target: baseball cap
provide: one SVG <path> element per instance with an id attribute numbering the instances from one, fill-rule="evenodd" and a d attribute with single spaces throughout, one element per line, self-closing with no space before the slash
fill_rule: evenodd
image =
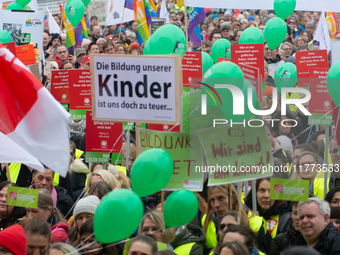
<path id="1" fill-rule="evenodd" d="M 83 48 L 77 48 L 76 50 L 75 48 L 75 53 L 76 57 L 77 57 L 82 54 L 86 55 L 86 50 Z"/>
<path id="2" fill-rule="evenodd" d="M 113 39 L 113 35 L 109 35 L 106 37 L 106 41 L 112 40 Z"/>
<path id="3" fill-rule="evenodd" d="M 232 30 L 232 25 L 228 22 L 224 22 L 223 24 L 222 22 L 221 30 L 226 29 Z"/>

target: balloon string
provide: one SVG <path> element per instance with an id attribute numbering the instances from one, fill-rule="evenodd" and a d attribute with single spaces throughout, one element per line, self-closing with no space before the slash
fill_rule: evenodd
<path id="1" fill-rule="evenodd" d="M 91 237 L 95 234 L 93 233 L 90 235 L 89 235 L 86 239 L 81 242 L 75 247 L 76 249 L 79 248 L 80 245 L 84 243 Z"/>

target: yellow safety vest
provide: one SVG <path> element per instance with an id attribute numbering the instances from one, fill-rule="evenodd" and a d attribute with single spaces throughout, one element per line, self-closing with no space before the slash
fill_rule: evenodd
<path id="1" fill-rule="evenodd" d="M 254 232 L 258 232 L 263 224 L 263 218 L 254 214 L 250 211 L 249 210 L 248 215 L 250 227 Z"/>
<path id="2" fill-rule="evenodd" d="M 328 164 L 332 164 L 332 162 L 329 148 L 326 148 L 326 143 L 325 139 L 326 138 L 322 139 L 324 146 L 324 157 L 323 157 L 325 160 L 326 156 L 326 152 L 328 152 Z"/>
<path id="3" fill-rule="evenodd" d="M 189 243 L 181 245 L 172 251 L 178 255 L 189 255 L 193 246 L 195 245 L 195 242 L 191 242 L 193 243 Z"/>
<path id="4" fill-rule="evenodd" d="M 11 181 L 12 183 L 16 183 L 17 182 L 18 176 L 20 172 L 21 167 L 21 163 L 12 163 L 9 165 L 9 169 Z M 7 173 L 6 171 L 6 175 L 8 179 Z"/>
<path id="5" fill-rule="evenodd" d="M 76 150 L 75 154 L 76 158 L 80 158 L 80 157 L 84 152 L 84 151 L 77 149 Z"/>
<path id="6" fill-rule="evenodd" d="M 114 167 L 116 167 L 118 171 L 123 172 L 125 176 L 127 175 L 126 172 L 126 167 L 117 165 Z"/>
<path id="7" fill-rule="evenodd" d="M 217 238 L 216 229 L 215 225 L 211 219 L 208 224 L 208 225 L 205 235 L 206 233 L 206 241 L 207 247 L 211 249 L 215 247 L 217 244 Z M 206 218 L 206 214 L 204 214 L 201 221 L 203 227 Z"/>
<path id="8" fill-rule="evenodd" d="M 288 169 L 288 174 L 292 173 L 291 172 L 290 165 L 288 161 L 286 164 L 286 165 Z M 282 149 L 283 155 L 288 159 L 286 152 Z"/>
<path id="9" fill-rule="evenodd" d="M 279 218 L 280 215 L 274 215 L 265 222 L 266 225 L 264 227 L 271 235 L 273 239 L 274 239 L 277 233 L 278 228 Z"/>
<path id="10" fill-rule="evenodd" d="M 266 255 L 266 254 L 257 249 L 258 253 L 261 255 Z"/>
<path id="11" fill-rule="evenodd" d="M 290 94 L 290 97 L 288 92 L 287 94 L 286 92 L 286 98 L 289 99 L 299 99 L 300 97 L 298 93 L 296 92 L 294 92 Z M 296 112 L 297 110 L 297 106 L 293 105 L 289 105 L 289 107 L 292 112 Z"/>
<path id="12" fill-rule="evenodd" d="M 325 196 L 324 191 L 324 172 L 320 171 L 322 172 L 317 173 L 314 179 L 313 184 L 313 194 L 318 197 L 322 199 L 324 199 Z M 327 194 L 329 191 L 329 187 L 330 177 L 331 173 L 329 172 L 328 171 L 327 186 Z"/>

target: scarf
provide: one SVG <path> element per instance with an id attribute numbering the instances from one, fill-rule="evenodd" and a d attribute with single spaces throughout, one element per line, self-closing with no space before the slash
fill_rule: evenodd
<path id="1" fill-rule="evenodd" d="M 213 222 L 214 222 L 216 229 L 217 231 L 218 229 L 218 228 L 222 219 L 218 217 L 216 213 L 214 212 L 213 212 L 211 217 Z"/>
<path id="2" fill-rule="evenodd" d="M 86 127 L 86 121 L 84 120 L 78 121 L 80 122 L 76 122 L 73 120 L 69 119 L 67 123 L 68 125 L 70 134 L 76 136 L 80 136 L 84 134 L 84 131 Z"/>
<path id="3" fill-rule="evenodd" d="M 56 206 L 57 202 L 57 193 L 55 188 L 52 184 L 50 191 L 49 191 L 51 196 L 52 196 L 53 201 L 53 205 Z M 34 183 L 28 188 L 32 189 L 36 189 L 35 185 L 34 184 Z"/>

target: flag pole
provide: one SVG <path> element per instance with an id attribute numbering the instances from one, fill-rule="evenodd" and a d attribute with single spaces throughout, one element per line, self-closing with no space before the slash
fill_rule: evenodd
<path id="1" fill-rule="evenodd" d="M 186 50 L 188 51 L 189 46 L 188 42 L 189 44 L 188 39 L 188 29 L 187 14 L 187 8 L 188 7 L 184 6 L 185 14 L 185 32 L 186 36 L 187 48 Z"/>
<path id="2" fill-rule="evenodd" d="M 121 18 L 121 23 L 120 32 L 122 28 L 124 14 L 125 10 L 125 6 L 123 9 L 122 20 Z M 119 32 L 119 41 L 121 39 L 121 35 Z"/>

